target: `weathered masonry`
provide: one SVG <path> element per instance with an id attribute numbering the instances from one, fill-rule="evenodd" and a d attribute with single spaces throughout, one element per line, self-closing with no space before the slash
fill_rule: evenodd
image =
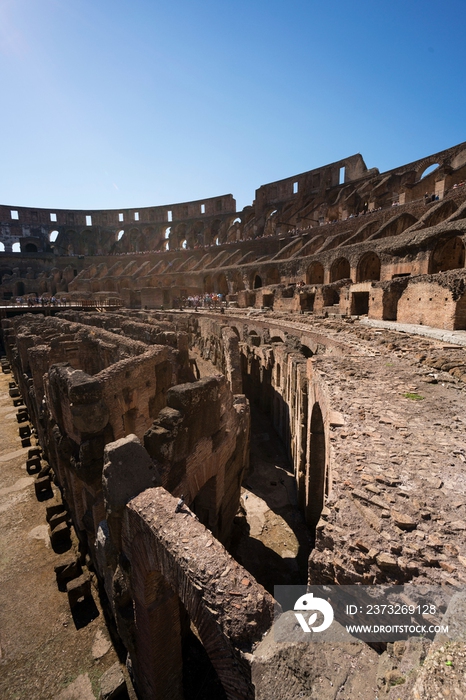
<path id="1" fill-rule="evenodd" d="M 294 641 L 280 648 L 273 644 L 273 587 L 250 563 L 254 555 L 270 571 L 282 560 L 302 583 L 327 584 L 419 583 L 459 590 L 466 584 L 466 490 L 463 476 L 465 463 L 466 319 L 466 143 L 386 173 L 367 169 L 360 155 L 258 188 L 253 205 L 238 213 L 230 195 L 181 204 L 122 211 L 78 212 L 0 206 L 1 251 L 2 338 L 15 385 L 11 390 L 22 402 L 20 430 L 38 439 L 26 468 L 37 468 L 36 492 L 52 480 L 63 501 L 50 525 L 52 542 L 66 529 L 64 506 L 78 536 L 80 563 L 95 573 L 125 650 L 140 699 L 183 698 L 183 644 L 194 633 L 219 681 L 219 697 L 266 700 L 322 696 L 337 700 L 340 686 L 348 696 L 368 700 L 389 687 L 394 670 L 403 678 L 407 697 L 432 697 L 422 690 L 435 682 L 435 646 L 423 649 L 431 661 L 421 667 L 408 643 L 405 658 L 356 644 L 337 656 Z M 399 332 L 398 321 L 449 330 L 420 336 Z M 261 496 L 256 492 L 261 452 L 273 470 Z M 306 533 L 292 551 L 281 536 L 286 528 Z M 277 435 L 286 457 L 280 465 L 270 445 Z M 75 598 L 91 581 L 84 580 L 68 593 Z M 376 328 L 375 321 L 391 321 L 394 330 Z M 60 298 L 60 306 L 46 303 L 51 294 Z M 9 250 L 20 242 L 21 254 Z"/>
<path id="2" fill-rule="evenodd" d="M 240 307 L 252 306 L 319 314 L 367 315 L 372 318 L 444 327 L 453 330 L 466 328 L 465 268 L 466 142 L 380 175 L 376 168 L 367 169 L 360 155 L 258 188 L 253 205 L 237 213 L 234 199 L 230 195 L 174 205 L 119 211 L 57 211 L 0 206 L 0 240 L 3 247 L 0 294 L 5 299 L 19 296 L 64 294 L 71 297 L 118 298 L 132 308 L 170 308 L 181 299 L 219 293 Z M 11 253 L 13 243 L 22 254 Z"/>

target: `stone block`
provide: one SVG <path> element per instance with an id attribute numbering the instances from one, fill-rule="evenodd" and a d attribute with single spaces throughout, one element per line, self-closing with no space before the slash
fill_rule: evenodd
<path id="1" fill-rule="evenodd" d="M 51 504 L 46 506 L 46 518 L 47 522 L 50 522 L 50 520 L 54 515 L 59 514 L 65 512 L 64 504 L 60 503 L 53 503 Z"/>
<path id="2" fill-rule="evenodd" d="M 38 498 L 46 492 L 51 492 L 51 481 L 49 476 L 45 476 L 47 477 L 42 477 L 35 480 L 34 485 L 36 495 Z"/>
<path id="3" fill-rule="evenodd" d="M 29 425 L 25 425 L 27 426 L 20 426 L 19 429 L 19 436 L 22 438 L 30 437 L 31 433 L 31 429 Z"/>
<path id="4" fill-rule="evenodd" d="M 33 457 L 35 458 L 27 459 L 26 464 L 26 468 L 29 474 L 33 474 L 39 472 L 41 468 L 41 462 L 40 457 Z"/>
<path id="5" fill-rule="evenodd" d="M 29 437 L 25 437 L 21 439 L 21 444 L 23 448 L 30 447 L 31 445 L 31 441 Z"/>
<path id="6" fill-rule="evenodd" d="M 112 536 L 119 540 L 120 527 L 118 522 L 122 516 L 125 505 L 145 489 L 161 485 L 161 479 L 156 467 L 146 451 L 142 446 L 136 435 L 131 435 L 106 445 L 104 453 L 104 465 L 102 480 L 104 499 L 108 515 L 108 521 Z"/>
<path id="7" fill-rule="evenodd" d="M 62 562 L 54 567 L 56 577 L 59 588 L 66 586 L 68 582 L 81 576 L 82 570 L 80 563 L 75 558 L 71 557 L 66 560 L 67 561 Z"/>
<path id="8" fill-rule="evenodd" d="M 63 523 L 67 523 L 68 519 L 68 515 L 65 510 L 62 513 L 58 513 L 50 517 L 50 519 L 48 520 L 50 527 L 52 531 L 59 525 Z"/>
<path id="9" fill-rule="evenodd" d="M 68 544 L 70 540 L 70 531 L 69 527 L 67 523 L 63 522 L 54 527 L 55 528 L 51 531 L 50 538 L 51 544 L 53 548 L 59 547 Z"/>
<path id="10" fill-rule="evenodd" d="M 91 581 L 88 573 L 83 573 L 82 575 L 68 582 L 66 588 L 70 607 L 72 608 L 85 599 L 91 597 Z"/>
<path id="11" fill-rule="evenodd" d="M 28 451 L 28 459 L 30 459 L 36 457 L 40 457 L 42 453 L 42 451 L 40 447 L 34 447 L 29 450 Z"/>
<path id="12" fill-rule="evenodd" d="M 102 676 L 100 681 L 101 690 L 100 691 L 99 700 L 125 700 L 129 697 L 125 679 L 119 663 L 117 662 L 106 671 Z"/>
<path id="13" fill-rule="evenodd" d="M 24 405 L 24 402 L 22 398 L 17 398 L 13 400 L 13 403 L 14 407 L 20 406 Z"/>
<path id="14" fill-rule="evenodd" d="M 9 389 L 9 396 L 12 398 L 17 398 L 21 396 L 21 395 L 20 391 L 18 387 L 14 387 Z"/>

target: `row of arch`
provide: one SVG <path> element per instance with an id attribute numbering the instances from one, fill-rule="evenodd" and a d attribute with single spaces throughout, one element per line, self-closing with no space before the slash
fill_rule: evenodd
<path id="1" fill-rule="evenodd" d="M 203 277 L 203 292 L 208 293 L 217 293 L 228 294 L 247 289 L 259 289 L 263 287 L 281 283 L 280 274 L 278 267 L 272 267 L 243 274 L 239 269 L 226 273 L 208 274 Z M 428 274 L 435 274 L 444 271 L 463 268 L 466 260 L 465 245 L 459 235 L 445 240 L 438 241 L 430 256 L 428 267 Z M 381 258 L 373 251 L 368 251 L 361 256 L 356 267 L 356 283 L 368 281 L 379 281 L 381 277 Z M 339 257 L 331 264 L 329 272 L 329 282 L 332 283 L 351 278 L 351 268 L 350 261 L 344 257 Z M 325 277 L 324 265 L 318 261 L 313 261 L 306 270 L 305 277 L 305 283 L 309 285 L 323 285 Z"/>

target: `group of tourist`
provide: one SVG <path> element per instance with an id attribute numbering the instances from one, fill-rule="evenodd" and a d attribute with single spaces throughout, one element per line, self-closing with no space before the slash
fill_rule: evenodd
<path id="1" fill-rule="evenodd" d="M 43 306 L 54 306 L 61 305 L 66 306 L 67 302 L 66 297 L 59 298 L 55 296 L 41 295 L 42 296 L 35 295 L 24 297 L 19 296 L 15 298 L 18 305 L 27 304 L 28 307 Z"/>
<path id="2" fill-rule="evenodd" d="M 225 298 L 225 295 L 221 293 L 206 293 L 202 295 L 192 295 L 180 297 L 173 300 L 174 308 L 178 308 L 181 310 L 186 307 L 195 309 L 200 308 L 206 308 L 213 309 L 221 308 L 225 305 L 228 305 Z"/>

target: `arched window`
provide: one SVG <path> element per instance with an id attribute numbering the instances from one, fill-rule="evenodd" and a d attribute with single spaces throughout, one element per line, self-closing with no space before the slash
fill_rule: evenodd
<path id="1" fill-rule="evenodd" d="M 50 232 L 49 237 L 49 241 L 51 242 L 55 242 L 59 234 L 59 232 L 58 230 L 54 230 Z"/>
<path id="2" fill-rule="evenodd" d="M 362 256 L 358 264 L 356 280 L 358 282 L 376 280 L 376 281 L 380 280 L 380 269 L 381 267 L 380 260 L 377 254 L 373 252 L 368 252 Z"/>
<path id="3" fill-rule="evenodd" d="M 439 167 L 439 163 L 434 163 L 426 168 L 419 176 L 419 180 L 423 180 L 425 178 L 433 172 Z"/>
<path id="4" fill-rule="evenodd" d="M 434 274 L 440 272 L 454 269 L 463 268 L 465 264 L 465 247 L 461 238 L 457 236 L 446 241 L 442 240 L 438 242 L 431 255 L 429 267 L 429 273 Z"/>
<path id="5" fill-rule="evenodd" d="M 257 273 L 254 278 L 253 288 L 256 289 L 261 288 L 262 286 L 262 280 L 261 278 Z"/>
<path id="6" fill-rule="evenodd" d="M 340 258 L 332 264 L 330 272 L 330 281 L 333 282 L 344 279 L 350 278 L 350 265 L 348 260 L 344 258 Z"/>

